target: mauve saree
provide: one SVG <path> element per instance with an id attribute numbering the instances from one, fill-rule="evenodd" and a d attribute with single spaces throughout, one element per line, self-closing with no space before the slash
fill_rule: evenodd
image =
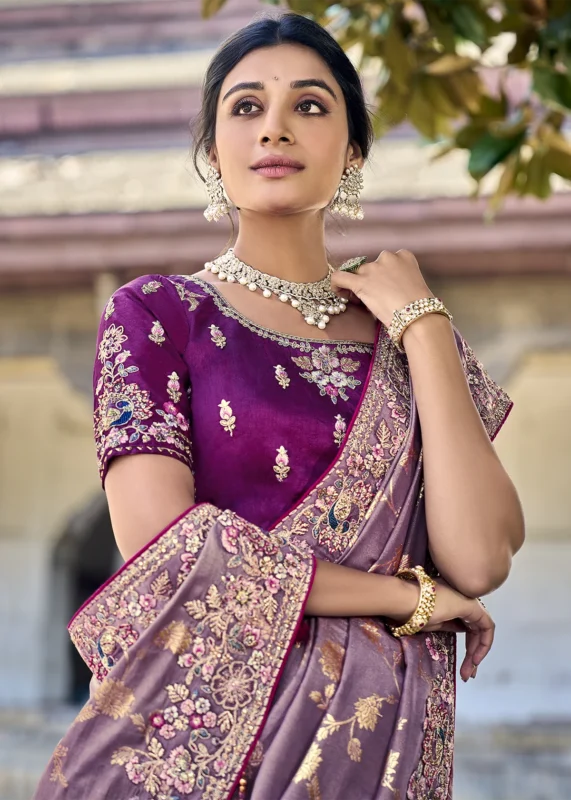
<path id="1" fill-rule="evenodd" d="M 90 698 L 57 747 L 37 789 L 36 800 L 225 800 L 238 797 L 239 778 L 246 778 L 245 797 L 255 800 L 426 800 L 451 798 L 455 692 L 455 635 L 438 632 L 394 639 L 380 618 L 303 617 L 318 557 L 369 572 L 392 574 L 405 565 L 430 565 L 424 509 L 421 432 L 406 357 L 398 353 L 379 323 L 375 345 L 284 336 L 248 321 L 210 285 L 192 276 L 155 276 L 140 278 L 117 290 L 101 319 L 94 383 L 96 440 L 102 481 L 113 456 L 146 452 L 177 457 L 194 471 L 197 502 L 132 558 L 87 601 L 68 625 L 72 640 L 93 673 Z M 491 379 L 457 331 L 455 335 L 472 396 L 489 436 L 494 437 L 510 410 L 512 401 Z"/>

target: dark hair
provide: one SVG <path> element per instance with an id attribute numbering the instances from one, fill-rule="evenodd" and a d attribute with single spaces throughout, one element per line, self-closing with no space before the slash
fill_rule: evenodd
<path id="1" fill-rule="evenodd" d="M 374 140 L 372 121 L 367 108 L 359 75 L 341 47 L 325 29 L 315 22 L 301 15 L 289 12 L 276 17 L 264 17 L 255 20 L 239 30 L 225 41 L 216 52 L 207 70 L 203 84 L 202 107 L 194 123 L 193 161 L 198 174 L 203 177 L 197 164 L 201 153 L 208 154 L 214 142 L 217 104 L 222 84 L 229 72 L 248 54 L 256 49 L 287 43 L 299 44 L 314 50 L 328 66 L 342 90 L 346 103 L 348 122 L 349 140 L 359 145 L 363 157 L 367 158 Z"/>

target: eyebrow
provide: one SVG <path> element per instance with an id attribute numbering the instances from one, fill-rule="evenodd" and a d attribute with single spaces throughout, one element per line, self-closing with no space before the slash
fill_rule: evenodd
<path id="1" fill-rule="evenodd" d="M 315 87 L 321 88 L 327 91 L 337 102 L 337 96 L 331 87 L 323 80 L 315 78 L 310 78 L 291 82 L 290 89 L 297 89 Z M 229 89 L 222 99 L 222 103 L 232 94 L 238 91 L 247 90 L 263 91 L 265 87 L 263 83 L 259 82 L 241 82 Z"/>

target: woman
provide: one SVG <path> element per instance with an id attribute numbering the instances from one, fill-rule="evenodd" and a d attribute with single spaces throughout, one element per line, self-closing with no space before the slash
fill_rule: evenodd
<path id="1" fill-rule="evenodd" d="M 425 283 L 413 254 L 384 252 L 372 263 L 360 258 L 332 272 L 324 244 L 324 210 L 360 218 L 361 171 L 373 139 L 358 75 L 336 42 L 319 25 L 289 13 L 278 19 L 261 19 L 234 34 L 215 55 L 207 73 L 196 147 L 208 160 L 209 219 L 217 220 L 234 204 L 240 213 L 236 246 L 196 275 L 144 276 L 117 290 L 101 319 L 95 375 L 95 423 L 99 462 L 118 545 L 127 562 L 79 611 L 70 624 L 71 637 L 94 674 L 91 697 L 56 750 L 35 797 L 46 798 L 250 798 L 254 800 L 442 798 L 450 797 L 454 716 L 455 632 L 466 631 L 467 649 L 459 674 L 473 678 L 493 639 L 493 621 L 477 597 L 501 585 L 524 535 L 517 494 L 490 444 L 512 406 L 506 394 L 492 382 Z"/>

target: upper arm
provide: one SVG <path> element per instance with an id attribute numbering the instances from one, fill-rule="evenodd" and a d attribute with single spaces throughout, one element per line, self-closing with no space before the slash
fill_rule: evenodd
<path id="1" fill-rule="evenodd" d="M 194 504 L 194 482 L 192 472 L 186 465 L 175 459 L 155 454 L 142 454 L 137 457 L 121 456 L 113 459 L 108 470 L 105 486 L 113 530 L 119 551 L 124 558 L 128 559 L 148 543 L 169 524 Z"/>
<path id="2" fill-rule="evenodd" d="M 120 288 L 109 301 L 100 323 L 94 372 L 94 430 L 100 475 L 107 494 L 113 528 L 120 552 L 127 559 L 146 544 L 170 522 L 194 503 L 194 490 L 190 428 L 190 376 L 185 354 L 189 334 L 188 321 L 177 293 L 166 278 L 149 281 L 148 276 Z"/>

